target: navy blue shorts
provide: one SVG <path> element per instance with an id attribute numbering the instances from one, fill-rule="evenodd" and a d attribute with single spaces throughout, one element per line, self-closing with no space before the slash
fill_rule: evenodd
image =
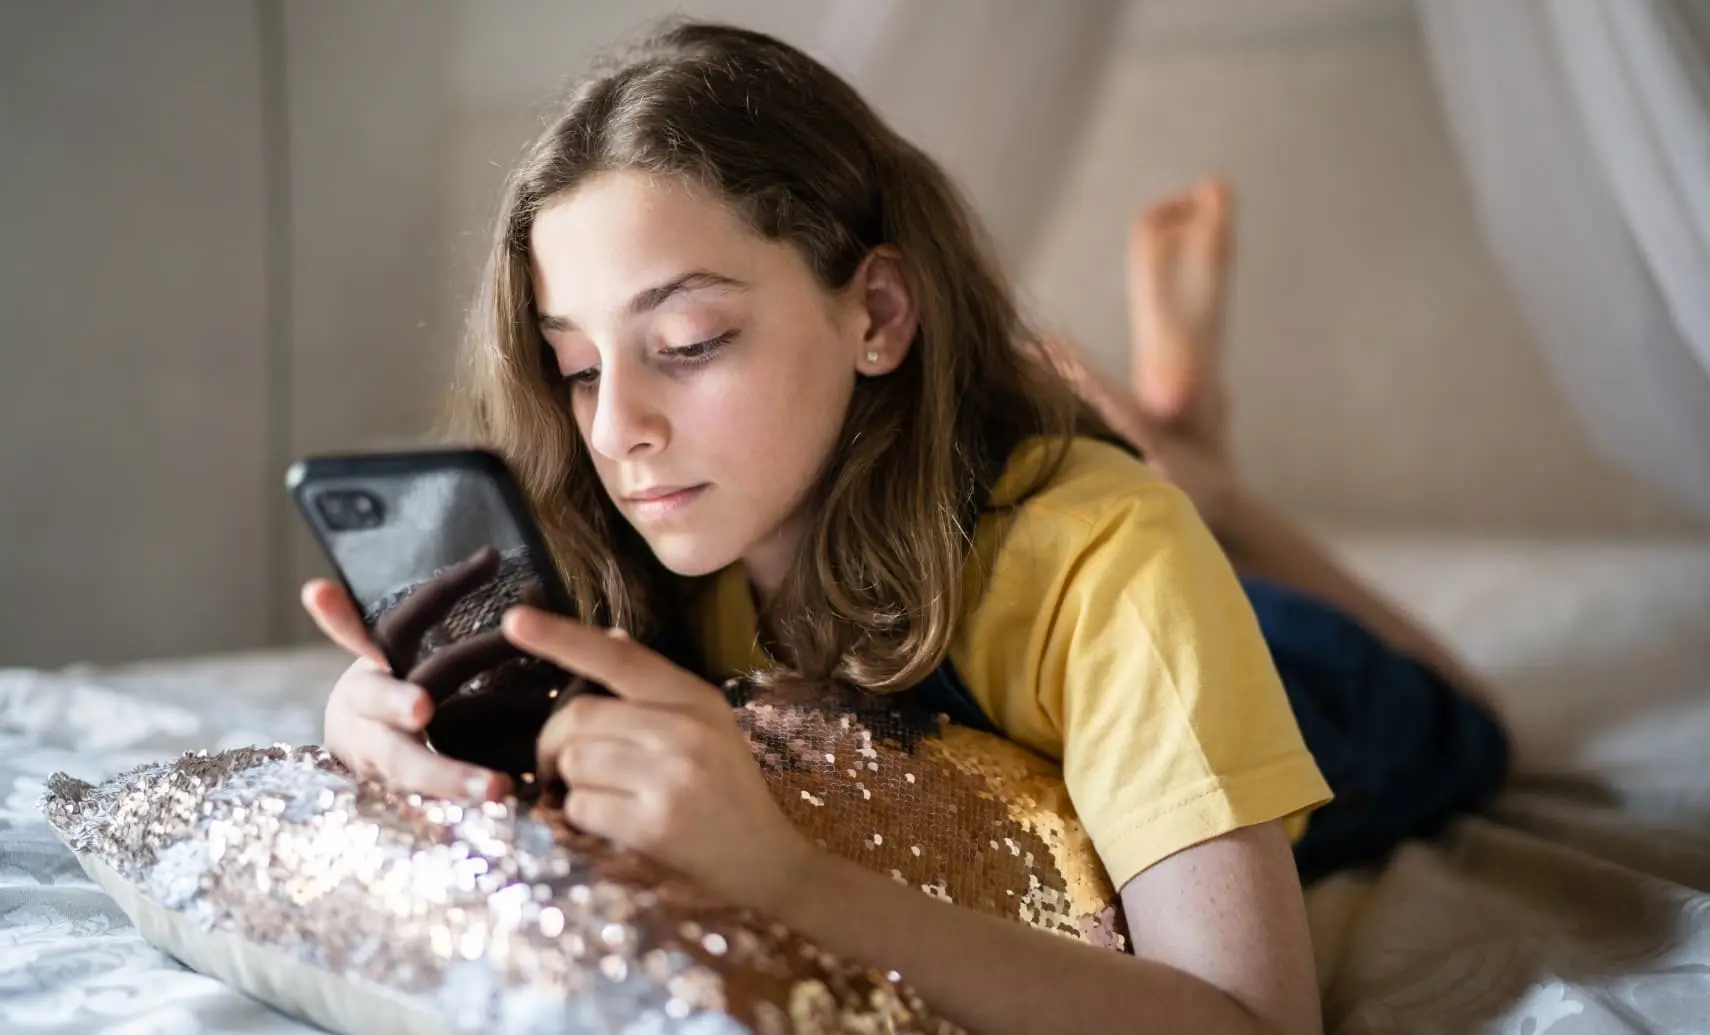
<path id="1" fill-rule="evenodd" d="M 1460 693 L 1430 667 L 1395 651 L 1350 617 L 1318 600 L 1264 580 L 1242 578 L 1308 747 L 1336 798 L 1312 815 L 1295 855 L 1303 882 L 1310 883 L 1338 870 L 1380 862 L 1403 840 L 1433 836 L 1453 815 L 1479 807 L 1500 789 L 1509 770 L 1511 748 L 1503 728 L 1483 707 Z"/>

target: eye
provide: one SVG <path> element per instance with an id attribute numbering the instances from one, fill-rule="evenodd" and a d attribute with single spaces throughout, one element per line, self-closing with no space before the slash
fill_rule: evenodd
<path id="1" fill-rule="evenodd" d="M 661 349 L 659 355 L 671 361 L 678 367 L 695 367 L 709 362 L 719 350 L 737 337 L 738 332 L 733 330 L 706 340 L 683 346 Z M 589 367 L 581 370 L 563 374 L 563 380 L 575 390 L 581 391 L 593 389 L 598 383 L 600 372 L 598 367 Z"/>
<path id="2" fill-rule="evenodd" d="M 572 394 L 587 394 L 593 392 L 597 386 L 600 372 L 598 367 L 589 367 L 581 370 L 568 373 L 563 375 L 563 380 L 569 387 Z"/>
<path id="3" fill-rule="evenodd" d="M 736 337 L 737 332 L 733 330 L 709 339 L 689 345 L 661 350 L 661 354 L 684 365 L 697 365 L 708 361 L 724 346 Z"/>

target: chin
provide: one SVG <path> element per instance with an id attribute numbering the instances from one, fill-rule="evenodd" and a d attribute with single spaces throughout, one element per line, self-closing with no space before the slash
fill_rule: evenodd
<path id="1" fill-rule="evenodd" d="M 657 537 L 648 537 L 648 545 L 660 563 L 672 573 L 686 577 L 696 577 L 714 574 L 740 559 L 742 550 L 726 547 L 703 536 L 668 534 Z"/>

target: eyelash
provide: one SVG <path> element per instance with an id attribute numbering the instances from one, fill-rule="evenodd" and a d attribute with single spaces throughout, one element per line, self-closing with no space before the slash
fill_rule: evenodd
<path id="1" fill-rule="evenodd" d="M 676 362 L 679 366 L 692 368 L 701 366 L 711 361 L 720 350 L 737 336 L 737 331 L 730 331 L 707 340 L 680 347 L 661 350 L 662 355 Z M 599 370 L 596 366 L 566 375 L 564 379 L 578 389 L 591 388 L 596 382 Z"/>

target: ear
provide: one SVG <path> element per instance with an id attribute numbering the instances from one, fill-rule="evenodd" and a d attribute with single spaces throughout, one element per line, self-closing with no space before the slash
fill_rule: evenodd
<path id="1" fill-rule="evenodd" d="M 918 327 L 918 312 L 914 295 L 905 277 L 900 253 L 892 245 L 881 245 L 870 253 L 858 268 L 848 288 L 856 333 L 851 336 L 856 373 L 865 376 L 882 376 L 895 370 L 902 363 L 913 343 Z"/>

